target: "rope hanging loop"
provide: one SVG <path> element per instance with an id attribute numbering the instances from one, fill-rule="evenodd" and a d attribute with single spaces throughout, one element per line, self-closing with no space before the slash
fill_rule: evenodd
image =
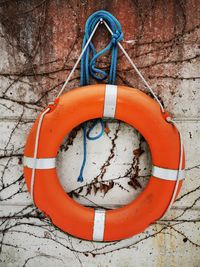
<path id="1" fill-rule="evenodd" d="M 86 22 L 85 29 L 85 33 L 83 41 L 82 48 L 83 49 L 95 27 L 98 22 L 102 23 L 106 22 L 112 30 L 113 34 L 110 41 L 105 48 L 97 52 L 92 42 L 90 42 L 82 58 L 81 63 L 81 82 L 80 82 L 82 86 L 89 84 L 90 80 L 90 75 L 95 79 L 99 81 L 106 80 L 104 79 L 108 78 L 108 84 L 114 84 L 116 79 L 116 69 L 118 52 L 118 48 L 117 43 L 123 39 L 123 34 L 121 25 L 119 21 L 110 13 L 103 10 L 101 10 L 94 13 L 90 16 Z M 96 63 L 97 59 L 109 50 L 111 51 L 111 58 L 110 69 L 109 73 L 97 67 L 96 68 Z"/>
<path id="2" fill-rule="evenodd" d="M 108 78 L 108 84 L 115 84 L 116 78 L 116 71 L 118 52 L 118 42 L 123 39 L 123 34 L 121 24 L 111 13 L 101 10 L 94 13 L 90 16 L 86 22 L 85 29 L 85 33 L 82 46 L 82 50 L 85 50 L 81 60 L 81 67 L 80 82 L 81 86 L 89 85 L 90 81 L 90 74 L 96 81 L 102 81 Z M 100 119 L 94 121 L 92 125 L 90 126 L 86 123 L 83 124 L 83 159 L 79 175 L 77 179 L 78 182 L 83 182 L 83 173 L 85 166 L 86 162 L 87 150 L 87 140 L 97 140 L 103 135 L 104 131 L 104 122 Z M 89 39 L 95 28 L 98 23 L 102 24 L 106 22 L 111 29 L 113 33 L 111 36 L 110 42 L 101 51 L 97 52 L 91 40 L 88 45 L 86 49 L 84 49 Z M 97 67 L 96 65 L 97 59 L 110 50 L 111 52 L 111 56 L 110 69 L 109 73 Z M 99 133 L 95 136 L 90 135 L 91 131 L 95 128 L 97 124 L 100 124 L 101 129 Z"/>

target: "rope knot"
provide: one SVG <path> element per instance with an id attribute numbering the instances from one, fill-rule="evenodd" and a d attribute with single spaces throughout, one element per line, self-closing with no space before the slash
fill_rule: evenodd
<path id="1" fill-rule="evenodd" d="M 117 29 L 116 31 L 112 36 L 112 43 L 113 45 L 117 45 L 118 42 L 122 40 L 124 36 L 123 37 L 123 32 L 119 32 Z"/>

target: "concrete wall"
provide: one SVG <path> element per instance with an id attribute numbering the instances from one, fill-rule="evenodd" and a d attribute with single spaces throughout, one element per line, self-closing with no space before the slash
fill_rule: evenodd
<path id="1" fill-rule="evenodd" d="M 183 1 L 119 1 L 115 0 L 103 1 L 85 0 L 65 1 L 53 0 L 27 1 L 1 1 L 0 8 L 0 134 L 0 266 L 105 266 L 160 266 L 200 266 L 200 236 L 199 232 L 200 222 L 200 172 L 200 93 L 199 50 L 200 4 L 199 0 Z M 132 58 L 153 88 L 167 109 L 178 123 L 184 137 L 186 157 L 186 178 L 182 189 L 174 206 L 165 219 L 157 222 L 140 234 L 129 239 L 117 242 L 101 243 L 82 241 L 68 235 L 58 229 L 34 207 L 25 185 L 22 162 L 23 150 L 27 135 L 37 115 L 58 92 L 65 78 L 71 69 L 80 52 L 85 21 L 90 14 L 98 9 L 105 9 L 113 13 L 121 22 L 125 36 L 123 44 Z M 100 140 L 88 142 L 88 160 L 84 175 L 85 179 L 83 186 L 76 182 L 82 158 L 82 131 L 76 128 L 62 144 L 58 158 L 60 179 L 65 189 L 79 202 L 86 205 L 116 208 L 129 202 L 140 193 L 148 182 L 151 167 L 151 160 L 148 147 L 135 130 L 121 122 L 108 122 L 105 134 Z M 117 83 L 146 90 L 124 57 L 120 53 L 117 75 Z M 101 47 L 109 37 L 103 26 L 95 37 L 97 47 Z M 79 85 L 79 68 L 75 73 L 67 88 L 69 90 Z M 99 63 L 104 69 L 109 65 L 108 57 L 102 57 Z M 136 149 L 145 150 L 138 158 L 134 153 Z M 113 187 L 109 187 L 111 180 Z M 96 176 L 97 183 L 93 180 Z M 95 192 L 95 187 L 100 189 Z"/>

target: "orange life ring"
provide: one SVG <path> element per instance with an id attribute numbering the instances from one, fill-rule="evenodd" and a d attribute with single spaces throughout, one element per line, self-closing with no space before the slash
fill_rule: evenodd
<path id="1" fill-rule="evenodd" d="M 178 131 L 174 126 L 167 122 L 164 115 L 161 111 L 159 105 L 151 98 L 139 90 L 123 86 L 97 85 L 91 85 L 72 90 L 57 99 L 45 116 L 41 126 L 35 170 L 34 199 L 37 207 L 50 217 L 53 223 L 62 230 L 77 237 L 88 240 L 109 241 L 124 239 L 141 232 L 150 224 L 161 217 L 165 212 L 170 202 L 176 182 L 176 177 L 179 164 L 180 146 Z M 85 207 L 77 203 L 66 194 L 59 181 L 56 170 L 55 161 L 59 147 L 65 136 L 75 127 L 85 121 L 96 118 L 104 117 L 110 116 L 122 121 L 132 126 L 140 132 L 149 144 L 152 157 L 152 175 L 144 191 L 134 200 L 129 204 L 114 210 L 96 210 L 92 208 Z M 39 117 L 34 124 L 29 134 L 25 148 L 24 155 L 24 169 L 26 184 L 30 192 L 30 187 L 33 164 L 34 147 Z M 183 182 L 180 179 L 178 192 Z M 183 168 L 184 170 L 185 160 L 183 160 Z"/>

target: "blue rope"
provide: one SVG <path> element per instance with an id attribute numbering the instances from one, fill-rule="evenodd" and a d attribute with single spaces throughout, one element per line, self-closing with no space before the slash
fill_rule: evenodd
<path id="1" fill-rule="evenodd" d="M 102 51 L 97 52 L 92 42 L 91 41 L 82 57 L 81 62 L 81 67 L 80 82 L 81 86 L 89 85 L 90 79 L 90 74 L 95 80 L 102 81 L 108 78 L 108 84 L 115 84 L 116 78 L 116 69 L 117 63 L 118 49 L 117 42 L 123 39 L 123 34 L 122 30 L 121 25 L 117 19 L 110 13 L 104 10 L 100 10 L 92 14 L 88 19 L 85 26 L 85 34 L 83 39 L 82 48 L 84 48 L 95 26 L 101 18 L 108 24 L 114 34 L 112 36 L 110 41 L 106 47 L 101 50 Z M 102 136 L 104 132 L 104 125 L 103 120 L 99 119 L 94 121 L 91 127 L 88 127 L 88 123 L 83 123 L 83 149 L 84 149 L 82 166 L 81 167 L 79 177 L 76 181 L 83 182 L 83 173 L 86 162 L 87 150 L 87 139 L 92 140 L 96 140 Z M 96 60 L 109 50 L 111 51 L 111 58 L 110 69 L 109 73 L 103 70 L 96 67 Z M 99 122 L 101 126 L 101 130 L 99 134 L 95 136 L 89 135 Z"/>
<path id="2" fill-rule="evenodd" d="M 121 25 L 117 19 L 110 13 L 104 10 L 100 10 L 92 14 L 88 19 L 85 26 L 85 35 L 83 40 L 82 49 L 83 49 L 93 30 L 98 21 L 102 18 L 108 25 L 111 29 L 114 34 L 112 35 L 111 40 L 107 46 L 103 49 L 101 51 L 97 52 L 92 42 L 91 41 L 83 56 L 81 62 L 81 75 L 80 82 L 82 86 L 89 84 L 90 77 L 89 73 L 95 79 L 99 81 L 105 80 L 108 76 L 107 72 L 95 67 L 96 63 L 96 60 L 106 52 L 111 50 L 111 61 L 109 77 L 108 82 L 110 84 L 115 84 L 116 76 L 116 70 L 118 50 L 117 42 L 123 39 L 123 34 L 122 30 Z"/>

